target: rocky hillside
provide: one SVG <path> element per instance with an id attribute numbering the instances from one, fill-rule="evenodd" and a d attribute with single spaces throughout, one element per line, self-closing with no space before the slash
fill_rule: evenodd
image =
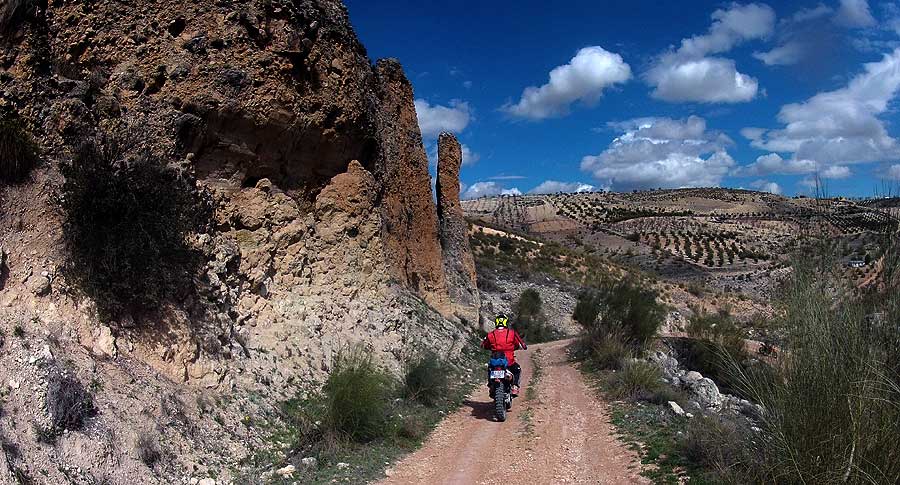
<path id="1" fill-rule="evenodd" d="M 439 213 L 431 192 L 427 161 L 414 109 L 412 88 L 396 60 L 371 61 L 351 28 L 345 7 L 338 0 L 295 0 L 191 2 L 91 2 L 17 0 L 0 3 L 0 111 L 25 125 L 39 147 L 40 163 L 25 183 L 0 185 L 0 381 L 2 385 L 0 476 L 37 477 L 59 483 L 170 483 L 218 474 L 225 482 L 266 435 L 248 422 L 278 420 L 272 411 L 280 400 L 322 380 L 336 351 L 360 343 L 394 370 L 409 356 L 431 347 L 456 356 L 477 324 L 478 301 L 473 263 L 458 197 L 459 146 L 450 134 L 441 138 Z M 199 262 L 183 269 L 189 282 L 149 309 L 103 312 L 73 278 L 64 214 L 58 208 L 63 164 L 70 163 L 85 140 L 119 138 L 123 160 L 139 157 L 157 158 L 196 188 L 209 208 L 209 220 L 184 239 Z M 59 382 L 78 382 L 93 395 L 93 412 L 81 432 L 63 431 L 51 441 L 41 431 L 58 427 Z M 166 457 L 147 467 L 147 449 Z"/>

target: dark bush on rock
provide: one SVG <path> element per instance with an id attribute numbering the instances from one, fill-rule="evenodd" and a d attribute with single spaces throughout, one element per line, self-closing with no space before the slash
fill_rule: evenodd
<path id="1" fill-rule="evenodd" d="M 211 208 L 208 197 L 190 180 L 169 167 L 161 160 L 146 156 L 130 157 L 131 143 L 123 137 L 102 137 L 85 141 L 78 147 L 72 160 L 61 165 L 60 170 L 66 178 L 57 195 L 58 204 L 64 216 L 63 235 L 68 254 L 66 269 L 68 278 L 97 303 L 101 318 L 112 319 L 124 311 L 139 311 L 154 308 L 162 301 L 189 287 L 192 277 L 202 259 L 186 242 L 192 232 L 203 227 L 210 218 Z"/>
<path id="2" fill-rule="evenodd" d="M 91 396 L 81 383 L 74 377 L 63 374 L 51 374 L 46 395 L 46 406 L 50 416 L 50 426 L 47 431 L 50 436 L 57 436 L 66 430 L 74 431 L 82 429 L 86 419 L 94 415 L 96 410 Z"/>
<path id="3" fill-rule="evenodd" d="M 138 439 L 136 445 L 136 453 L 139 459 L 146 465 L 152 468 L 155 464 L 159 462 L 162 456 L 159 446 L 155 440 L 146 434 L 142 434 Z"/>
<path id="4" fill-rule="evenodd" d="M 26 129 L 21 121 L 11 114 L 0 112 L 0 185 L 21 183 L 27 180 L 32 170 L 39 162 L 38 148 L 31 135 Z"/>
<path id="5" fill-rule="evenodd" d="M 5 35 L 11 31 L 22 21 L 28 19 L 34 15 L 38 2 L 37 0 L 8 0 L 0 5 L 0 35 Z"/>
<path id="6" fill-rule="evenodd" d="M 593 325 L 602 308 L 602 296 L 598 291 L 592 290 L 584 290 L 579 295 L 573 315 L 574 320 L 587 328 Z"/>

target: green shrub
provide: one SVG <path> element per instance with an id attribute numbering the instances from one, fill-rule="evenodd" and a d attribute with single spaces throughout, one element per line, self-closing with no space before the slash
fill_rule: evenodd
<path id="1" fill-rule="evenodd" d="M 714 415 L 701 415 L 689 421 L 683 436 L 678 444 L 678 452 L 692 463 L 700 466 L 707 470 L 707 480 L 712 483 L 727 483 L 732 484 L 755 483 L 760 477 L 751 475 L 764 467 L 761 458 L 747 443 L 753 432 L 741 419 Z"/>
<path id="2" fill-rule="evenodd" d="M 0 185 L 21 183 L 27 180 L 32 170 L 39 163 L 39 153 L 38 148 L 32 136 L 26 129 L 19 119 L 8 113 L 2 113 L 0 117 Z"/>
<path id="3" fill-rule="evenodd" d="M 611 284 L 604 292 L 603 301 L 604 308 L 601 325 L 607 328 L 618 326 L 624 330 L 628 342 L 636 348 L 644 350 L 655 336 L 665 317 L 665 308 L 656 301 L 657 294 L 652 290 L 642 287 L 630 280 L 624 280 L 620 282 Z"/>
<path id="4" fill-rule="evenodd" d="M 561 334 L 550 325 L 545 314 L 543 312 L 541 295 L 535 290 L 530 288 L 523 291 L 513 309 L 514 317 L 514 328 L 527 342 L 538 343 L 559 339 Z"/>
<path id="5" fill-rule="evenodd" d="M 610 375 L 607 381 L 608 394 L 613 398 L 618 399 L 643 400 L 651 400 L 655 394 L 661 390 L 664 384 L 661 373 L 658 367 L 652 363 L 641 361 L 626 361 L 620 370 Z"/>
<path id="6" fill-rule="evenodd" d="M 723 312 L 712 314 L 695 311 L 685 330 L 691 339 L 682 341 L 679 350 L 684 366 L 714 380 L 724 392 L 740 394 L 740 388 L 733 372 L 731 372 L 733 362 L 746 371 L 749 369 L 749 355 L 745 349 L 745 333 L 736 323 L 729 313 Z"/>
<path id="7" fill-rule="evenodd" d="M 585 290 L 580 293 L 573 315 L 586 329 L 586 334 L 579 347 L 579 355 L 597 369 L 617 369 L 624 359 L 640 356 L 655 336 L 664 319 L 665 311 L 664 307 L 656 301 L 656 293 L 640 287 L 630 279 L 618 282 L 603 281 L 598 287 Z"/>
<path id="8" fill-rule="evenodd" d="M 407 365 L 403 382 L 402 393 L 405 398 L 418 402 L 426 406 L 434 406 L 441 402 L 446 396 L 449 382 L 447 364 L 440 359 L 436 354 L 430 353 L 414 360 Z"/>
<path id="9" fill-rule="evenodd" d="M 370 354 L 361 348 L 355 347 L 336 355 L 333 368 L 322 390 L 324 402 L 324 416 L 323 426 L 330 435 L 361 443 L 384 438 L 392 432 L 393 426 L 390 417 L 390 404 L 394 385 L 391 376 L 375 364 Z"/>
<path id="10" fill-rule="evenodd" d="M 163 300 L 191 287 L 193 277 L 202 261 L 202 256 L 186 242 L 192 231 L 200 229 L 210 220 L 211 206 L 205 194 L 198 190 L 193 182 L 168 167 L 160 160 L 144 156 L 130 157 L 128 152 L 135 151 L 128 140 L 116 136 L 85 141 L 77 150 L 72 160 L 61 164 L 60 169 L 65 179 L 57 195 L 58 204 L 64 216 L 63 236 L 68 254 L 65 270 L 69 279 L 96 302 L 102 319 L 113 319 L 122 312 L 154 309 Z"/>
<path id="11" fill-rule="evenodd" d="M 597 291 L 590 289 L 586 289 L 579 294 L 573 314 L 573 319 L 584 327 L 589 328 L 593 325 L 601 311 L 603 302 L 601 294 Z"/>

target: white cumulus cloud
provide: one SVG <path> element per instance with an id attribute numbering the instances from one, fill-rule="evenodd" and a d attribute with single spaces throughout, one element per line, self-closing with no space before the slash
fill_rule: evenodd
<path id="1" fill-rule="evenodd" d="M 750 186 L 760 191 L 764 192 L 768 192 L 774 194 L 782 194 L 782 189 L 779 184 L 765 180 L 758 180 L 751 183 Z"/>
<path id="2" fill-rule="evenodd" d="M 461 162 L 463 166 L 471 165 L 477 162 L 481 158 L 479 154 L 472 151 L 469 146 L 465 144 L 461 144 L 462 160 Z"/>
<path id="3" fill-rule="evenodd" d="M 530 194 L 552 194 L 560 192 L 567 193 L 578 193 L 594 191 L 595 187 L 589 184 L 574 182 L 569 183 L 551 180 L 548 180 L 543 182 L 529 191 Z"/>
<path id="4" fill-rule="evenodd" d="M 843 179 L 847 178 L 852 174 L 850 169 L 845 166 L 831 166 L 824 169 L 821 174 L 822 178 L 833 179 Z"/>
<path id="5" fill-rule="evenodd" d="M 730 8 L 716 10 L 712 15 L 713 22 L 706 34 L 683 39 L 679 49 L 662 54 L 645 75 L 645 80 L 654 88 L 652 95 L 659 99 L 672 102 L 733 103 L 749 101 L 756 96 L 759 88 L 757 80 L 737 71 L 734 61 L 726 58 L 710 56 L 710 54 L 725 53 L 742 42 L 768 37 L 774 31 L 775 13 L 768 5 L 752 3 L 747 5 L 732 4 Z"/>
<path id="6" fill-rule="evenodd" d="M 503 189 L 500 185 L 495 182 L 477 182 L 469 186 L 465 192 L 461 196 L 462 199 L 475 199 L 481 197 L 486 197 L 499 195 Z"/>
<path id="7" fill-rule="evenodd" d="M 599 155 L 583 157 L 581 164 L 581 169 L 592 174 L 595 179 L 617 189 L 718 186 L 723 178 L 736 164 L 725 148 L 733 143 L 725 134 L 707 130 L 705 120 L 695 116 L 682 120 L 663 118 L 643 118 L 609 125 L 624 132 L 612 142 L 606 150 Z"/>
<path id="8" fill-rule="evenodd" d="M 840 25 L 851 28 L 859 28 L 875 26 L 876 22 L 870 11 L 867 0 L 841 0 L 839 9 L 835 17 L 835 22 Z"/>
<path id="9" fill-rule="evenodd" d="M 807 160 L 783 159 L 778 153 L 771 153 L 758 157 L 755 162 L 738 168 L 734 171 L 733 175 L 738 176 L 762 176 L 774 174 L 791 175 L 808 174 L 815 173 L 818 167 L 815 161 Z"/>
<path id="10" fill-rule="evenodd" d="M 767 52 L 756 52 L 752 55 L 763 62 L 764 64 L 772 66 L 792 65 L 801 61 L 807 52 L 806 46 L 798 40 L 790 40 L 784 44 L 774 48 Z"/>
<path id="11" fill-rule="evenodd" d="M 900 180 L 900 164 L 894 164 L 887 168 L 884 173 L 885 177 L 892 180 Z"/>
<path id="12" fill-rule="evenodd" d="M 450 101 L 449 106 L 433 105 L 423 99 L 416 99 L 414 103 L 422 136 L 426 139 L 435 139 L 441 132 L 446 131 L 458 134 L 466 128 L 471 120 L 471 111 L 468 103 L 458 100 Z"/>
<path id="13" fill-rule="evenodd" d="M 509 189 L 505 188 L 499 183 L 491 181 L 475 182 L 462 193 L 461 198 L 466 200 L 475 199 L 482 197 L 489 197 L 501 195 L 522 195 L 522 193 L 519 189 L 514 187 Z"/>
<path id="14" fill-rule="evenodd" d="M 832 91 L 818 93 L 804 102 L 788 104 L 781 108 L 777 119 L 785 126 L 780 129 L 749 133 L 755 136 L 751 144 L 755 147 L 777 153 L 791 153 L 794 160 L 813 160 L 825 169 L 829 166 L 882 161 L 891 161 L 900 158 L 900 146 L 895 138 L 890 136 L 883 121 L 877 117 L 887 112 L 890 104 L 900 91 L 900 47 L 877 62 L 865 64 L 863 72 L 852 79 L 846 87 Z"/>
<path id="15" fill-rule="evenodd" d="M 578 101 L 590 104 L 597 101 L 607 87 L 628 81 L 632 76 L 631 69 L 619 54 L 610 52 L 597 45 L 581 49 L 567 64 L 554 68 L 549 75 L 549 82 L 539 87 L 532 86 L 525 89 L 518 103 L 505 105 L 502 109 L 511 115 L 522 118 L 537 120 L 562 116 L 568 113 L 571 105 Z"/>

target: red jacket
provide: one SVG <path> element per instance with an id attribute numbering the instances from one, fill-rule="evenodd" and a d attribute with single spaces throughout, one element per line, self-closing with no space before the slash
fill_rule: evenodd
<path id="1" fill-rule="evenodd" d="M 518 349 L 526 349 L 527 346 L 522 338 L 514 330 L 506 328 L 498 328 L 489 333 L 482 342 L 481 347 L 492 351 L 501 351 L 505 353 L 509 365 L 515 364 L 515 358 L 514 351 Z"/>

